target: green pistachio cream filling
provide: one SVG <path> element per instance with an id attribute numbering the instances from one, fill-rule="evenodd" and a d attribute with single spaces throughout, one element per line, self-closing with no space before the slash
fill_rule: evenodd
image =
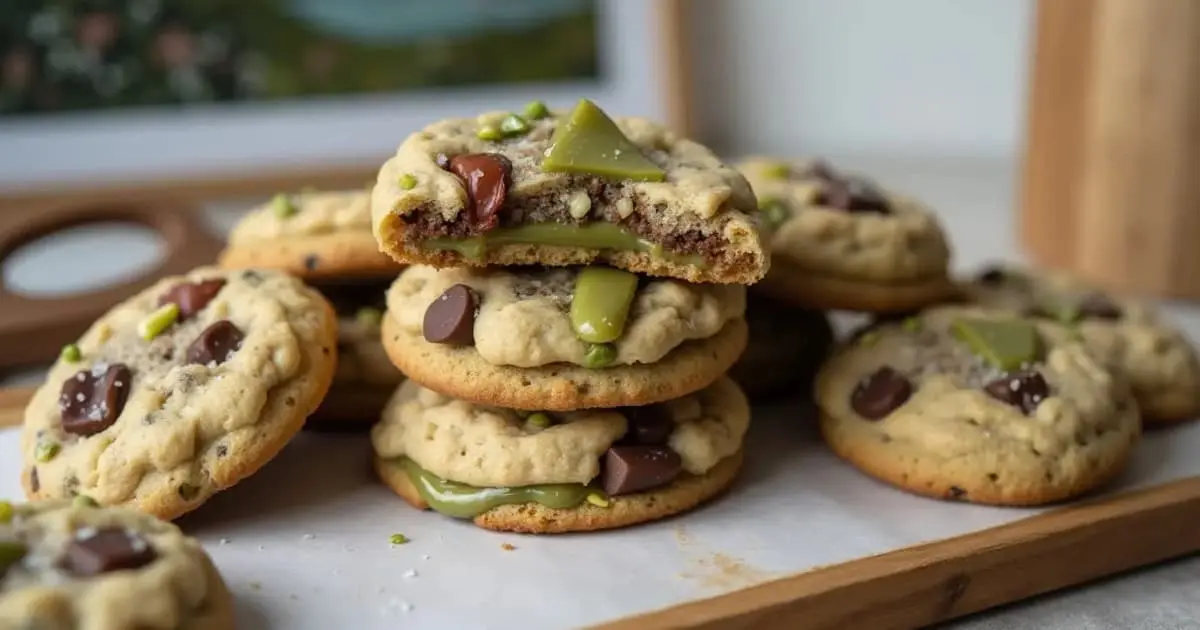
<path id="1" fill-rule="evenodd" d="M 594 222 L 584 224 L 538 223 L 494 229 L 484 234 L 465 238 L 435 237 L 422 241 L 422 247 L 433 250 L 453 251 L 471 260 L 482 260 L 489 248 L 502 245 L 539 245 L 647 253 L 656 258 L 673 263 L 703 268 L 707 268 L 707 261 L 700 255 L 682 255 L 668 252 L 660 245 L 650 242 L 615 224 L 603 222 Z"/>
<path id="2" fill-rule="evenodd" d="M 470 519 L 497 507 L 534 502 L 551 509 L 573 509 L 588 501 L 608 502 L 603 490 L 583 484 L 546 484 L 516 487 L 501 487 L 481 488 L 443 479 L 427 471 L 407 457 L 401 457 L 392 461 L 402 468 L 416 487 L 419 494 L 433 510 L 453 518 Z"/>

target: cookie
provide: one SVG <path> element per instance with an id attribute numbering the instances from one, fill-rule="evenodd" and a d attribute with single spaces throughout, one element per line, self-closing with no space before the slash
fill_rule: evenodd
<path id="1" fill-rule="evenodd" d="M 203 267 L 184 276 L 168 277 L 109 310 L 74 344 L 67 346 L 26 408 L 21 441 L 24 489 L 30 499 L 61 498 L 84 494 L 102 504 L 130 506 L 164 519 L 172 519 L 199 506 L 214 494 L 253 473 L 282 449 L 323 398 L 332 380 L 336 362 L 336 319 L 327 301 L 296 278 L 274 271 L 227 271 Z"/>
<path id="2" fill-rule="evenodd" d="M 380 252 L 371 231 L 370 194 L 367 190 L 330 192 L 306 191 L 293 194 L 280 193 L 267 202 L 247 213 L 230 232 L 226 249 L 220 254 L 219 265 L 229 269 L 254 268 L 279 269 L 305 279 L 342 279 L 354 277 L 385 277 L 394 275 L 399 266 L 386 255 Z"/>
<path id="3" fill-rule="evenodd" d="M 388 309 L 383 322 L 383 343 L 392 362 L 411 379 L 443 393 L 482 404 L 527 409 L 567 410 L 650 404 L 676 398 L 708 386 L 728 370 L 746 346 L 745 288 L 738 285 L 698 285 L 662 278 L 640 278 L 628 272 L 605 267 L 566 268 L 438 269 L 422 265 L 409 267 L 397 279 L 387 294 Z"/>
<path id="4" fill-rule="evenodd" d="M 184 536 L 177 527 L 130 509 L 97 507 L 83 496 L 74 501 L 58 500 L 15 505 L 0 501 L 0 628 L 81 629 L 100 630 L 134 628 L 150 630 L 227 630 L 234 627 L 232 597 L 210 559 L 195 539 Z"/>
<path id="5" fill-rule="evenodd" d="M 338 364 L 331 388 L 321 405 L 309 419 L 308 428 L 324 428 L 328 425 L 341 425 L 340 428 L 365 427 L 374 423 L 387 400 L 403 379 L 403 375 L 392 364 L 382 346 L 380 328 L 385 306 L 385 294 L 395 275 L 386 280 L 370 279 L 313 282 L 309 285 L 318 290 L 333 306 L 338 316 Z"/>
<path id="6" fill-rule="evenodd" d="M 1046 270 L 1023 269 L 1013 265 L 990 265 L 962 285 L 964 296 L 972 302 L 989 307 L 1009 309 L 1029 316 L 1056 320 L 1075 329 L 1092 352 L 1128 378 L 1147 425 L 1161 425 L 1200 417 L 1200 362 L 1193 344 L 1183 332 L 1169 323 L 1154 307 L 1144 301 L 1111 295 L 1069 273 Z"/>
<path id="7" fill-rule="evenodd" d="M 772 261 L 771 272 L 756 288 L 779 300 L 812 309 L 888 312 L 913 311 L 952 297 L 954 285 L 946 276 L 952 250 L 935 215 L 919 201 L 884 189 L 861 176 L 837 172 L 825 162 L 790 163 L 756 156 L 738 164 L 757 194 L 761 219 L 766 226 Z"/>
<path id="8" fill-rule="evenodd" d="M 410 135 L 380 170 L 371 201 L 375 234 L 381 249 L 400 262 L 438 266 L 567 265 L 602 263 L 633 272 L 699 282 L 751 284 L 764 277 L 770 262 L 760 243 L 755 196 L 743 176 L 716 158 L 710 150 L 646 119 L 632 118 L 612 119 L 586 99 L 569 112 L 553 112 L 534 102 L 525 113 L 491 112 L 475 118 L 443 120 Z"/>
<path id="9" fill-rule="evenodd" d="M 765 400 L 779 396 L 793 396 L 810 397 L 812 384 L 818 369 L 829 353 L 834 343 L 834 332 L 826 314 L 820 311 L 797 309 L 757 295 L 750 295 L 747 301 L 746 318 L 750 333 L 746 350 L 729 372 L 729 376 L 735 380 L 752 400 Z"/>
<path id="10" fill-rule="evenodd" d="M 742 441 L 750 422 L 750 409 L 744 395 L 732 381 L 724 377 L 702 391 L 658 405 L 558 413 L 528 412 L 478 405 L 439 394 L 409 381 L 399 388 L 372 434 L 376 468 L 383 481 L 414 507 L 435 510 L 453 518 L 472 519 L 477 526 L 495 530 L 534 533 L 556 533 L 610 529 L 663 518 L 695 507 L 731 485 L 742 461 Z"/>
<path id="11" fill-rule="evenodd" d="M 917 494 L 976 503 L 1003 505 L 1038 505 L 1072 498 L 1099 486 L 1119 474 L 1140 435 L 1139 410 L 1124 376 L 1108 371 L 1070 331 L 1054 323 L 1020 318 L 1004 311 L 948 306 L 934 308 L 902 321 L 882 321 L 853 342 L 839 349 L 820 371 L 815 390 L 824 438 L 835 453 L 868 475 Z"/>

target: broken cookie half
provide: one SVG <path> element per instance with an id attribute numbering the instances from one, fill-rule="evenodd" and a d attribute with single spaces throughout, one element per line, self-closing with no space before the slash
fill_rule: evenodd
<path id="1" fill-rule="evenodd" d="M 752 284 L 764 277 L 770 262 L 760 243 L 756 198 L 745 178 L 702 146 L 640 117 L 613 120 L 589 100 L 581 100 L 572 111 L 553 111 L 536 101 L 520 113 L 492 112 L 475 118 L 443 120 L 409 136 L 380 170 L 371 201 L 374 234 L 382 251 L 399 262 L 442 267 L 516 265 L 566 266 L 601 262 L 631 272 L 709 283 Z"/>

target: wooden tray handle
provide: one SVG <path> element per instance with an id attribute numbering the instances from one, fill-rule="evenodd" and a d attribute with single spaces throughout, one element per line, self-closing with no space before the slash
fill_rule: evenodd
<path id="1" fill-rule="evenodd" d="M 36 298 L 9 291 L 0 277 L 0 344 L 5 350 L 0 356 L 0 369 L 50 362 L 64 345 L 77 338 L 96 319 L 112 306 L 150 285 L 161 276 L 184 273 L 195 267 L 213 263 L 222 246 L 221 241 L 210 233 L 197 216 L 198 208 L 178 203 L 136 204 L 106 202 L 98 205 L 56 207 L 27 212 L 11 211 L 0 215 L 0 263 L 22 246 L 52 233 L 82 225 L 98 223 L 133 223 L 153 229 L 166 242 L 167 254 L 157 266 L 122 284 L 59 298 Z"/>

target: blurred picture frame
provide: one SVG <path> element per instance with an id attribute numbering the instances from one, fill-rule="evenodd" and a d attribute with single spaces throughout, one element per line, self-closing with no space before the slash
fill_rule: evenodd
<path id="1" fill-rule="evenodd" d="M 518 109 L 531 99 L 541 99 L 553 106 L 569 106 L 580 97 L 590 97 L 614 113 L 654 117 L 687 134 L 691 131 L 685 26 L 687 0 L 578 0 L 591 5 L 594 28 L 595 68 L 591 74 L 493 83 L 462 83 L 425 88 L 304 95 L 293 98 L 120 107 L 81 107 L 24 116 L 0 109 L 0 212 L 112 200 L 149 200 L 163 197 L 198 202 L 251 198 L 288 189 L 356 187 L 367 184 L 380 164 L 407 134 L 437 119 L 497 109 Z M 528 10 L 561 0 L 515 0 L 497 4 L 488 0 L 441 0 L 437 3 L 461 10 L 469 4 L 484 8 L 527 6 Z M 321 0 L 260 0 L 265 3 L 293 3 L 313 10 L 344 5 Z M 81 30 L 77 23 L 67 34 L 74 41 L 106 30 Z M 369 4 L 391 0 L 350 0 L 347 4 Z M 135 5 L 156 5 L 159 0 L 146 0 Z M 11 62 L 0 69 L 13 70 Z"/>

